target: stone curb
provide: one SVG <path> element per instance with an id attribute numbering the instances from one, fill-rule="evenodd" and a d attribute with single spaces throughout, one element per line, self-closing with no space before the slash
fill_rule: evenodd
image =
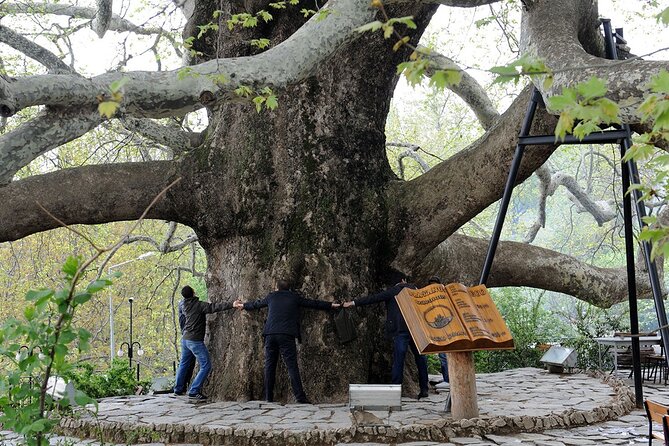
<path id="1" fill-rule="evenodd" d="M 615 391 L 610 403 L 590 410 L 569 409 L 562 412 L 538 416 L 502 416 L 484 417 L 454 421 L 445 419 L 427 424 L 413 424 L 399 427 L 352 425 L 348 428 L 274 431 L 270 430 L 246 429 L 242 427 L 211 428 L 205 425 L 171 424 L 142 424 L 127 422 L 120 423 L 89 419 L 63 418 L 57 430 L 63 435 L 94 439 L 102 442 L 125 443 L 199 443 L 203 445 L 267 446 L 287 445 L 333 446 L 339 443 L 357 442 L 396 443 L 419 441 L 445 442 L 452 438 L 491 435 L 506 435 L 521 432 L 540 432 L 547 429 L 576 427 L 616 419 L 630 412 L 635 406 L 634 393 L 620 380 L 612 376 L 604 376 L 600 373 L 598 377 Z"/>

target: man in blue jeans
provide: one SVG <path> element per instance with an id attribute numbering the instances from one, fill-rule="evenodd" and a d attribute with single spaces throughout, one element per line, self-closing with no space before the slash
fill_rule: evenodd
<path id="1" fill-rule="evenodd" d="M 408 349 L 412 352 L 418 369 L 420 393 L 418 394 L 417 399 L 428 397 L 428 374 L 426 357 L 420 354 L 412 339 L 405 321 L 398 306 L 395 296 L 400 293 L 403 288 L 407 287 L 415 289 L 415 285 L 407 283 L 406 275 L 396 270 L 390 270 L 384 282 L 390 287 L 379 293 L 360 298 L 344 303 L 344 307 L 361 306 L 385 302 L 387 314 L 386 319 L 386 334 L 393 338 L 393 362 L 391 374 L 392 384 L 402 384 L 405 358 Z"/>
<path id="2" fill-rule="evenodd" d="M 180 304 L 180 320 L 182 309 L 184 318 L 184 323 L 182 327 L 182 339 L 181 343 L 182 353 L 175 384 L 174 391 L 175 395 L 184 395 L 191 370 L 195 359 L 199 365 L 199 372 L 195 377 L 188 392 L 189 399 L 193 401 L 206 401 L 207 397 L 200 391 L 211 369 L 208 350 L 204 342 L 206 327 L 206 314 L 233 309 L 232 303 L 222 303 L 214 304 L 200 301 L 190 286 L 185 286 L 181 291 L 183 298 L 183 305 Z"/>

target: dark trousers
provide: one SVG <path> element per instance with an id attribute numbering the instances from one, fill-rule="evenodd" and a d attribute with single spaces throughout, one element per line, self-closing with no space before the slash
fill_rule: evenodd
<path id="1" fill-rule="evenodd" d="M 428 389 L 428 379 L 427 362 L 426 357 L 420 354 L 409 333 L 399 333 L 393 337 L 393 362 L 391 376 L 392 384 L 402 384 L 403 380 L 404 363 L 407 350 L 410 349 L 414 357 L 418 371 L 419 384 L 421 393 L 427 393 Z"/>
<path id="2" fill-rule="evenodd" d="M 306 402 L 307 398 L 303 388 L 298 365 L 295 337 L 289 335 L 279 334 L 271 334 L 265 336 L 265 396 L 267 401 L 273 402 L 273 391 L 276 379 L 276 369 L 279 356 L 280 354 L 287 369 L 294 396 L 298 402 Z"/>

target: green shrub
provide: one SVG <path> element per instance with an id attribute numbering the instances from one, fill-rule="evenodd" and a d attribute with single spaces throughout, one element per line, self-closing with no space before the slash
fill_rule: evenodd
<path id="1" fill-rule="evenodd" d="M 83 363 L 76 366 L 68 372 L 65 379 L 74 381 L 75 387 L 93 398 L 101 398 L 113 396 L 132 395 L 141 387 L 145 394 L 150 385 L 150 381 L 137 381 L 135 375 L 134 370 L 130 369 L 126 361 L 114 359 L 111 368 L 105 373 L 95 372 L 92 364 L 88 363 Z"/>
<path id="2" fill-rule="evenodd" d="M 542 305 L 542 298 L 545 293 L 523 288 L 504 288 L 491 291 L 491 295 L 514 338 L 515 350 L 476 351 L 474 355 L 476 371 L 486 373 L 497 372 L 509 369 L 525 367 L 541 367 L 539 360 L 544 353 L 535 346 L 561 336 L 563 329 L 556 320 Z"/>

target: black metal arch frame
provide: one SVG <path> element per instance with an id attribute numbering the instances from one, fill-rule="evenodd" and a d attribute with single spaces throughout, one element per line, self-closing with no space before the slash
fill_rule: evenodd
<path id="1" fill-rule="evenodd" d="M 545 144 L 618 144 L 620 148 L 623 197 L 623 209 L 629 305 L 630 309 L 630 327 L 632 335 L 633 372 L 637 407 L 642 408 L 643 397 L 637 305 L 637 293 L 634 260 L 634 242 L 632 212 L 632 205 L 634 205 L 640 228 L 647 225 L 643 220 L 646 215 L 646 209 L 639 190 L 628 192 L 630 185 L 640 183 L 636 162 L 632 160 L 626 162 L 621 160 L 632 144 L 630 125 L 623 125 L 614 129 L 590 134 L 581 140 L 569 134 L 562 141 L 557 141 L 554 135 L 531 136 L 529 133 L 537 106 L 544 106 L 541 95 L 535 87 L 520 131 L 519 137 L 491 238 L 479 283 L 486 284 L 489 275 L 521 161 L 526 146 Z M 669 330 L 657 268 L 650 255 L 652 246 L 649 242 L 643 241 L 642 246 L 654 300 L 659 329 L 665 354 L 669 354 Z M 626 44 L 621 27 L 613 32 L 610 19 L 601 19 L 604 32 L 607 59 L 619 59 L 617 45 Z"/>

